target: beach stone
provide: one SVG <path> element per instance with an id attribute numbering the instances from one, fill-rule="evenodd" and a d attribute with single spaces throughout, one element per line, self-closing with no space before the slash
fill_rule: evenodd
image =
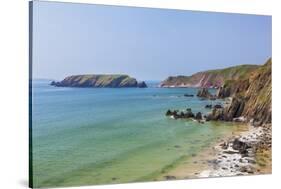
<path id="1" fill-rule="evenodd" d="M 255 173 L 254 172 L 254 168 L 250 166 L 244 166 L 240 168 L 240 169 L 241 172 L 245 172 L 251 174 Z"/>
<path id="2" fill-rule="evenodd" d="M 167 180 L 175 180 L 177 178 L 175 176 L 167 175 L 163 177 Z"/>
<path id="3" fill-rule="evenodd" d="M 228 154 L 237 154 L 237 152 L 228 150 L 229 151 L 223 151 L 223 153 Z"/>
<path id="4" fill-rule="evenodd" d="M 237 137 L 233 142 L 232 147 L 234 150 L 238 150 L 241 154 L 246 154 L 247 152 L 247 150 L 250 146 L 245 142 L 240 141 Z"/>

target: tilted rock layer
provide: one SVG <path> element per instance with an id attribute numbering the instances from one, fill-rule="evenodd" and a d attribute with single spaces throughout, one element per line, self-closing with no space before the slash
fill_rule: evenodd
<path id="1" fill-rule="evenodd" d="M 190 76 L 171 76 L 162 82 L 161 81 L 160 87 L 197 87 L 208 88 L 210 87 L 217 88 L 222 86 L 226 80 L 235 80 L 241 78 L 242 78 L 250 72 L 251 72 L 258 68 L 258 66 L 256 65 L 238 65 L 240 66 L 236 66 L 223 69 L 212 70 L 201 72 L 199 72 Z"/>
<path id="2" fill-rule="evenodd" d="M 261 125 L 267 123 L 271 123 L 272 113 L 272 62 L 270 58 L 265 64 L 259 67 L 255 70 L 247 74 L 244 78 L 235 80 L 230 80 L 225 83 L 218 91 L 217 96 L 221 98 L 231 97 L 232 99 L 230 104 L 224 108 L 220 116 L 225 120 L 230 120 L 236 117 L 240 117 L 241 116 L 245 117 L 248 121 L 252 120 L 255 125 Z"/>

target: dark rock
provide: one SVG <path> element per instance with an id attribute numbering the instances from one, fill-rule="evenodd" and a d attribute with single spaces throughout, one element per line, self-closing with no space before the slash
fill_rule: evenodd
<path id="1" fill-rule="evenodd" d="M 219 108 L 223 108 L 220 104 L 216 104 L 214 107 L 214 108 L 219 109 Z"/>
<path id="2" fill-rule="evenodd" d="M 138 81 L 137 87 L 140 88 L 147 88 L 147 86 L 145 82 L 143 81 L 139 82 Z"/>
<path id="3" fill-rule="evenodd" d="M 163 177 L 167 180 L 175 180 L 176 178 L 177 177 L 173 176 L 168 175 Z"/>
<path id="4" fill-rule="evenodd" d="M 215 120 L 215 121 L 220 120 L 224 120 L 224 112 L 222 108 L 213 108 L 212 112 L 207 115 L 206 117 L 206 121 Z"/>
<path id="5" fill-rule="evenodd" d="M 194 97 L 194 95 L 192 94 L 184 94 L 185 97 Z"/>
<path id="6" fill-rule="evenodd" d="M 198 97 L 205 98 L 211 98 L 212 96 L 212 95 L 208 90 L 207 88 L 202 88 L 198 91 L 197 95 Z"/>
<path id="7" fill-rule="evenodd" d="M 198 112 L 195 117 L 195 119 L 200 120 L 202 120 L 202 113 L 200 112 Z"/>
<path id="8" fill-rule="evenodd" d="M 55 86 L 57 85 L 57 82 L 53 81 L 50 83 L 50 85 Z"/>
<path id="9" fill-rule="evenodd" d="M 251 174 L 253 174 L 255 169 L 253 167 L 249 166 L 244 166 L 240 168 L 241 173 L 242 172 L 245 172 Z"/>
<path id="10" fill-rule="evenodd" d="M 232 151 L 223 151 L 223 153 L 228 154 L 236 154 L 238 152 Z"/>
<path id="11" fill-rule="evenodd" d="M 206 105 L 205 108 L 211 109 L 212 107 L 211 103 L 210 105 Z"/>
<path id="12" fill-rule="evenodd" d="M 245 103 L 245 102 L 244 98 L 240 97 L 241 98 L 235 97 L 234 96 L 231 102 L 230 106 L 228 106 L 225 110 L 225 115 L 224 120 L 228 121 L 232 121 L 233 119 L 234 118 L 239 117 L 241 116 L 244 109 Z"/>
<path id="13" fill-rule="evenodd" d="M 229 143 L 227 142 L 225 142 L 219 145 L 223 148 L 221 149 L 227 149 L 229 147 Z"/>
<path id="14" fill-rule="evenodd" d="M 167 110 L 166 115 L 167 116 L 171 116 L 172 114 L 171 110 L 169 110 L 171 109 Z"/>
<path id="15" fill-rule="evenodd" d="M 247 149 L 251 147 L 245 142 L 241 141 L 240 140 L 236 138 L 233 142 L 232 147 L 234 150 L 238 150 L 240 152 L 238 153 L 245 154 L 245 156 L 248 152 Z"/>
<path id="16" fill-rule="evenodd" d="M 166 116 L 172 116 L 176 119 L 183 118 L 193 118 L 194 116 L 194 115 L 189 107 L 188 109 L 187 107 L 186 111 L 181 111 L 179 112 L 178 110 L 174 110 L 174 111 L 169 110 L 166 112 Z"/>

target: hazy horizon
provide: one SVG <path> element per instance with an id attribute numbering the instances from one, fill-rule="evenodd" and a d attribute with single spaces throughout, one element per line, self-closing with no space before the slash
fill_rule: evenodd
<path id="1" fill-rule="evenodd" d="M 95 5 L 35 1 L 33 11 L 33 79 L 51 79 L 60 80 L 69 75 L 90 74 L 125 74 L 140 80 L 153 80 L 157 81 L 164 80 L 169 76 L 184 75 L 191 75 L 197 72 L 216 69 L 220 69 L 237 65 L 248 64 L 264 64 L 272 55 L 272 16 L 266 16 L 208 12 L 145 8 Z"/>

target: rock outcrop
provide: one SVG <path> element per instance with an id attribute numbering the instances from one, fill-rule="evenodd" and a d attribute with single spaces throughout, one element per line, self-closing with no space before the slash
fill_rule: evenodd
<path id="1" fill-rule="evenodd" d="M 193 87 L 212 88 L 218 88 L 222 86 L 227 80 L 236 80 L 240 78 L 242 78 L 247 74 L 257 69 L 259 67 L 256 65 L 239 65 L 241 66 L 236 66 L 223 69 L 212 70 L 201 72 L 199 72 L 190 76 L 171 76 L 162 82 L 161 81 L 160 87 Z"/>
<path id="2" fill-rule="evenodd" d="M 191 109 L 189 108 L 188 107 L 185 111 L 173 110 L 174 111 L 168 110 L 167 109 L 166 116 L 171 116 L 175 119 L 183 118 L 187 119 L 188 118 L 194 118 L 194 114 L 193 114 Z"/>
<path id="3" fill-rule="evenodd" d="M 142 88 L 147 88 L 147 86 L 145 82 L 143 81 L 139 82 L 137 85 L 137 87 Z"/>
<path id="4" fill-rule="evenodd" d="M 205 99 L 216 100 L 216 96 L 211 94 L 207 88 L 202 88 L 198 90 L 197 97 L 201 97 L 199 98 Z"/>
<path id="5" fill-rule="evenodd" d="M 234 80 L 230 80 L 223 86 L 218 90 L 217 96 L 221 98 L 230 97 L 232 99 L 229 105 L 228 105 L 221 110 L 214 109 L 208 116 L 208 120 L 217 120 L 219 119 L 227 121 L 233 121 L 234 118 L 243 117 L 248 121 L 252 121 L 254 125 L 258 126 L 264 124 L 271 123 L 272 111 L 272 63 L 270 58 L 266 63 L 258 68 L 254 71 L 250 73 L 246 74 L 245 78 Z"/>
<path id="6" fill-rule="evenodd" d="M 136 87 L 143 88 L 147 87 L 146 83 L 144 82 L 137 82 L 137 80 L 127 75 L 72 75 L 74 76 L 69 76 L 62 80 L 63 81 L 57 82 L 54 81 L 49 84 L 58 87 L 79 87 L 98 88 L 117 88 Z"/>

